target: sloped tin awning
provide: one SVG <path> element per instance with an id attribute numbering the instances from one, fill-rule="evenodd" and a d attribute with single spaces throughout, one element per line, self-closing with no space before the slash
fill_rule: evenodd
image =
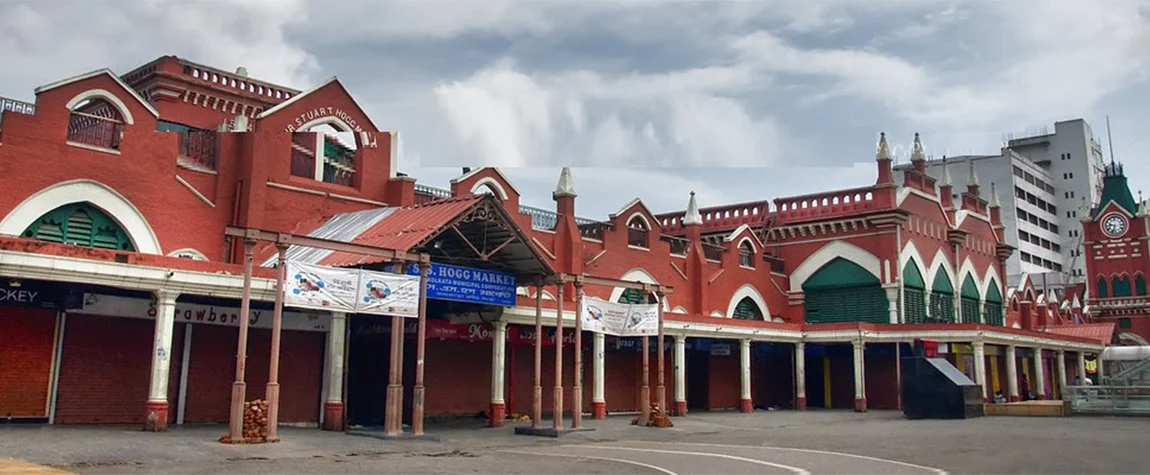
<path id="1" fill-rule="evenodd" d="M 523 277 L 550 275 L 554 273 L 547 261 L 493 195 L 483 194 L 439 200 L 415 206 L 378 208 L 336 215 L 312 227 L 307 236 L 396 250 L 428 253 L 435 262 L 500 271 Z M 382 258 L 345 252 L 290 245 L 286 257 L 292 261 L 334 267 L 368 266 L 384 262 Z M 261 264 L 268 268 L 276 263 L 274 255 Z"/>
<path id="2" fill-rule="evenodd" d="M 1106 322 L 1102 323 L 1091 323 L 1076 325 L 1068 325 L 1050 326 L 1046 328 L 1047 333 L 1092 339 L 1104 346 L 1110 345 L 1114 337 L 1115 323 L 1111 322 Z"/>

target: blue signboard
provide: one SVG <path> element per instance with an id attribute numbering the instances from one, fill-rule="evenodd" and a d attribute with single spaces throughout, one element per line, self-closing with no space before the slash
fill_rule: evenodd
<path id="1" fill-rule="evenodd" d="M 516 279 L 514 275 L 493 271 L 444 264 L 432 263 L 428 275 L 427 298 L 432 299 L 505 306 L 516 306 Z M 420 271 L 418 263 L 407 266 L 407 275 L 419 275 Z"/>

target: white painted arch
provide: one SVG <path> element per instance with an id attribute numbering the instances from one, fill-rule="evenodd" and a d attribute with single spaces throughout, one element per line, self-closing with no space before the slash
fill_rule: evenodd
<path id="1" fill-rule="evenodd" d="M 635 268 L 628 271 L 621 276 L 618 280 L 644 283 L 658 285 L 658 283 L 651 274 L 641 268 Z M 621 287 L 615 287 L 612 292 L 608 301 L 616 303 L 626 289 Z M 670 311 L 669 299 L 664 298 L 662 306 L 664 311 Z"/>
<path id="2" fill-rule="evenodd" d="M 185 257 L 194 260 L 205 261 L 209 260 L 208 259 L 205 254 L 193 248 L 182 248 L 168 253 L 168 257 Z"/>
<path id="3" fill-rule="evenodd" d="M 771 321 L 771 314 L 768 306 L 765 300 L 757 289 L 750 284 L 745 284 L 735 291 L 730 301 L 726 314 L 726 318 L 733 318 L 733 313 L 739 302 L 745 298 L 750 298 L 759 308 L 763 315 L 765 321 Z"/>
<path id="4" fill-rule="evenodd" d="M 483 177 L 475 182 L 471 188 L 470 193 L 475 194 L 480 193 L 483 188 L 486 187 L 493 191 L 498 196 L 501 201 L 506 201 L 508 198 L 508 193 L 499 181 L 491 177 Z"/>
<path id="5" fill-rule="evenodd" d="M 628 226 L 633 219 L 637 218 L 641 220 L 646 226 L 646 230 L 651 231 L 655 229 L 651 224 L 650 220 L 646 216 L 643 212 L 639 211 L 635 211 L 623 222 L 624 226 Z"/>
<path id="6" fill-rule="evenodd" d="M 75 109 L 75 107 L 88 100 L 104 100 L 117 109 L 126 124 L 130 125 L 134 125 L 134 118 L 125 103 L 114 94 L 101 88 L 87 90 L 75 96 L 66 104 L 66 108 L 70 111 Z"/>
<path id="7" fill-rule="evenodd" d="M 906 280 L 903 274 L 903 270 L 906 266 L 907 262 L 913 261 L 917 267 L 920 274 L 925 282 L 926 289 L 928 292 L 931 285 L 931 281 L 927 280 L 930 268 L 926 265 L 916 247 L 913 241 L 907 243 L 900 254 L 898 270 L 901 282 L 905 285 Z"/>
<path id="8" fill-rule="evenodd" d="M 87 202 L 100 209 L 124 229 L 136 250 L 141 253 L 162 255 L 161 246 L 154 231 L 140 211 L 122 195 L 103 183 L 85 179 L 61 182 L 43 189 L 27 198 L 13 209 L 0 223 L 0 234 L 18 236 L 38 219 L 59 207 L 75 203 Z"/>
<path id="9" fill-rule="evenodd" d="M 753 253 L 758 254 L 759 250 L 754 241 L 754 240 L 749 237 L 745 236 L 739 240 L 736 246 L 736 250 L 741 250 L 744 242 L 750 243 L 750 247 Z"/>
<path id="10" fill-rule="evenodd" d="M 881 261 L 871 253 L 853 244 L 838 239 L 825 245 L 806 259 L 791 275 L 790 282 L 790 291 L 795 292 L 802 292 L 802 284 L 826 264 L 836 258 L 842 257 L 862 267 L 882 281 L 881 272 Z"/>
<path id="11" fill-rule="evenodd" d="M 342 132 L 355 132 L 355 129 L 349 124 L 338 117 L 332 115 L 314 119 L 303 124 L 294 130 L 300 132 L 304 132 L 321 125 L 328 125 Z"/>
<path id="12" fill-rule="evenodd" d="M 984 301 L 986 288 L 984 280 L 979 275 L 970 259 L 966 258 L 963 262 L 958 274 L 959 278 L 954 284 L 955 290 L 955 297 L 958 298 L 961 296 L 962 287 L 967 275 L 971 275 L 979 289 L 979 295 L 980 301 Z"/>

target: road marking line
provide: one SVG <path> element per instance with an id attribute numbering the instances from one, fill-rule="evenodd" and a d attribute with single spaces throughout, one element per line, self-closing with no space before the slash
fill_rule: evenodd
<path id="1" fill-rule="evenodd" d="M 710 444 L 706 443 L 685 443 L 653 441 L 633 440 L 627 442 L 658 444 L 689 445 L 734 448 L 761 448 L 802 452 L 842 456 L 887 463 L 901 465 L 933 472 L 939 475 L 949 475 L 947 471 L 932 467 L 929 467 L 905 462 L 855 454 L 831 451 L 761 445 Z"/>
<path id="2" fill-rule="evenodd" d="M 527 451 L 505 450 L 501 450 L 501 452 L 525 455 L 540 456 L 540 455 L 549 456 L 555 456 L 575 458 L 581 458 L 594 459 L 634 465 L 650 469 L 669 475 L 679 475 L 676 473 L 661 467 L 640 462 L 622 459 L 606 457 L 585 455 L 563 454 L 548 452 L 544 453 Z"/>
<path id="3" fill-rule="evenodd" d="M 660 453 L 680 455 L 690 455 L 723 458 L 778 468 L 790 471 L 798 475 L 810 475 L 809 471 L 796 467 L 753 459 L 723 454 L 699 452 L 674 451 L 668 450 L 646 449 L 630 447 L 620 447 L 589 445 L 565 445 L 560 447 L 586 448 L 616 450 L 625 450 L 641 452 Z"/>

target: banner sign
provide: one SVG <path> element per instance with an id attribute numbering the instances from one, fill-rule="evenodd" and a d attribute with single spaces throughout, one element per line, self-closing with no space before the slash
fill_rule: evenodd
<path id="1" fill-rule="evenodd" d="M 432 299 L 512 307 L 516 305 L 516 279 L 514 275 L 493 271 L 444 264 L 432 263 L 429 268 L 427 297 Z M 416 276 L 420 275 L 419 264 L 407 265 L 406 274 Z"/>
<path id="2" fill-rule="evenodd" d="M 405 317 L 417 318 L 419 313 L 419 299 L 420 279 L 398 274 L 363 270 L 360 275 L 359 296 L 356 302 L 356 313 L 394 315 Z"/>
<path id="3" fill-rule="evenodd" d="M 583 319 L 583 328 L 588 331 L 618 336 L 646 336 L 657 335 L 659 304 L 629 304 L 615 303 L 592 297 L 583 298 L 582 307 L 579 311 L 579 318 Z"/>
<path id="4" fill-rule="evenodd" d="M 420 278 L 411 276 L 365 270 L 328 267 L 289 261 L 287 263 L 287 276 L 284 293 L 284 305 L 290 307 L 417 318 L 419 311 L 419 294 Z"/>
<path id="5" fill-rule="evenodd" d="M 99 316 L 155 319 L 158 311 L 155 300 L 89 293 L 84 295 L 82 306 L 75 313 Z M 175 324 L 188 323 L 235 327 L 239 326 L 240 308 L 177 302 L 175 310 Z M 327 332 L 330 327 L 331 316 L 325 312 L 298 312 L 284 310 L 281 329 L 290 330 Z M 272 329 L 273 311 L 267 310 L 251 309 L 249 313 L 249 325 L 253 328 Z"/>

